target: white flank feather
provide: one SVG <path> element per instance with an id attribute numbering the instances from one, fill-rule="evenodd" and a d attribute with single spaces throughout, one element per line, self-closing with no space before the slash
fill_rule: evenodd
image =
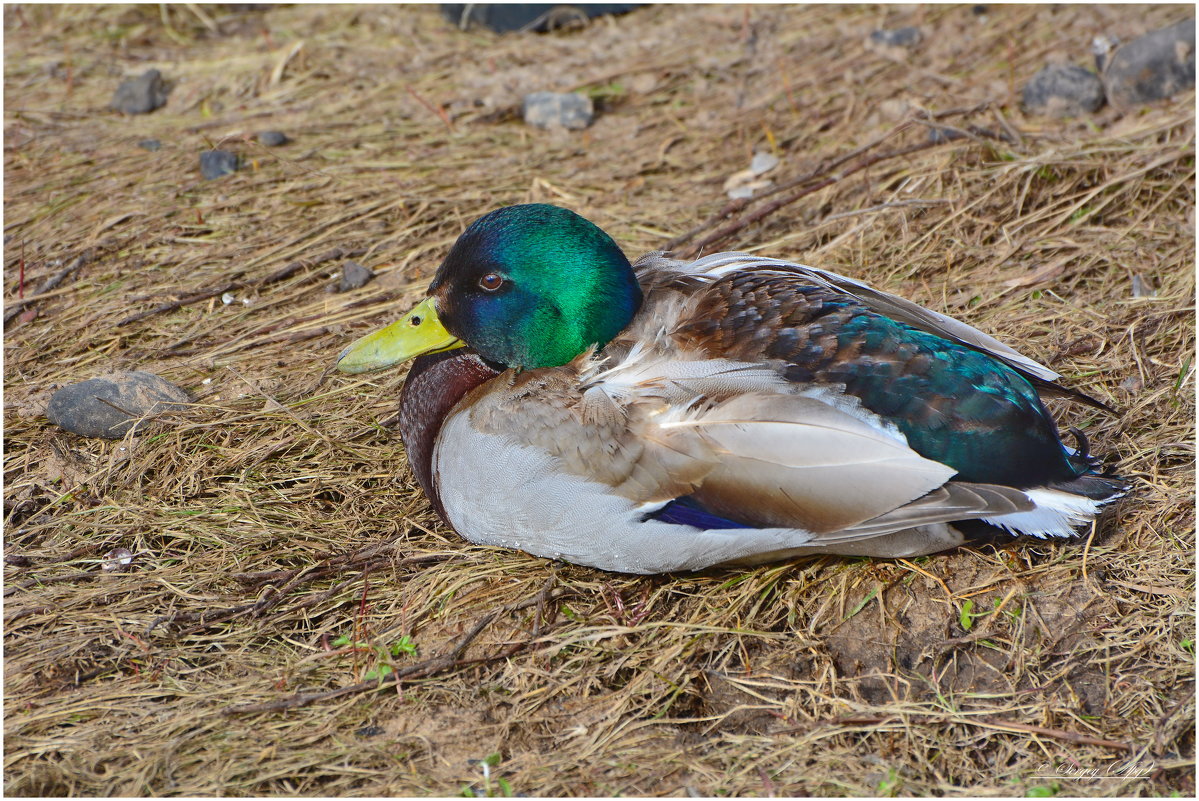
<path id="1" fill-rule="evenodd" d="M 670 403 L 688 406 L 705 397 L 722 398 L 746 393 L 793 394 L 798 388 L 769 367 L 752 363 L 721 359 L 680 359 L 678 354 L 645 347 L 638 343 L 615 365 L 583 376 L 583 386 L 597 387 L 615 401 L 626 403 L 638 398 L 651 397 L 661 398 Z"/>

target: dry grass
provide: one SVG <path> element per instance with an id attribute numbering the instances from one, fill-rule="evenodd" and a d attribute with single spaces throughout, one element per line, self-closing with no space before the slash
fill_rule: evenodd
<path id="1" fill-rule="evenodd" d="M 1084 60 L 1093 34 L 1132 36 L 1191 15 L 1187 7 L 994 6 L 984 22 L 966 7 L 652 7 L 572 33 L 506 36 L 451 30 L 432 7 L 276 8 L 258 17 L 199 7 L 5 7 L 5 302 L 33 301 L 5 330 L 5 791 L 15 795 L 365 795 L 512 792 L 534 795 L 1194 794 L 1194 98 L 1067 123 L 1023 117 L 1014 93 L 1051 56 Z M 625 577 L 467 545 L 440 524 L 411 480 L 397 436 L 377 422 L 392 415 L 402 373 L 321 379 L 340 347 L 415 298 L 464 222 L 501 203 L 556 201 L 592 217 L 635 255 L 686 232 L 725 205 L 721 185 L 763 145 L 780 153 L 780 183 L 890 132 L 907 111 L 890 100 L 934 111 L 989 105 L 945 122 L 980 134 L 876 164 L 830 184 L 716 244 L 825 265 L 969 320 L 1063 372 L 1066 382 L 1120 408 L 1118 418 L 1059 407 L 1136 487 L 1131 499 L 1086 544 L 1020 544 L 896 562 L 824 558 L 740 570 L 660 577 Z M 176 423 L 111 442 L 73 438 L 39 416 L 55 386 L 129 367 L 155 371 L 195 392 L 198 403 Z M 557 135 L 523 127 L 515 109 L 523 90 L 587 89 L 602 111 L 586 133 Z M 167 108 L 127 120 L 103 110 L 120 76 L 156 65 L 176 83 Z M 871 29 L 910 24 L 932 34 L 906 65 L 863 47 Z M 218 141 L 252 159 L 251 168 L 213 183 L 198 179 L 198 152 Z M 381 275 L 361 291 L 332 295 L 340 248 Z M 265 127 L 286 130 L 297 144 L 267 151 L 245 137 Z M 405 678 L 366 692 L 357 685 L 386 662 Z M 102 571 L 103 555 L 120 546 L 136 554 L 127 571 Z M 924 141 L 916 123 L 880 144 L 878 153 Z M 29 297 L 44 279 L 75 265 L 54 290 Z M 1075 780 L 1036 778 L 1071 768 L 1093 772 Z M 231 305 L 199 294 L 225 288 L 237 297 Z M 148 136 L 164 142 L 156 154 L 134 146 Z M 417 651 L 386 651 L 407 634 Z M 293 693 L 325 693 L 299 706 Z M 171 309 L 121 321 L 179 299 Z"/>

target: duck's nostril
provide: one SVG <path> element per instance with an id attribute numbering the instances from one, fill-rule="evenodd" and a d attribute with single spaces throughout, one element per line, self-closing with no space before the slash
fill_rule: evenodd
<path id="1" fill-rule="evenodd" d="M 418 316 L 411 317 L 410 324 L 411 326 L 415 327 L 419 326 L 422 322 L 422 318 Z"/>

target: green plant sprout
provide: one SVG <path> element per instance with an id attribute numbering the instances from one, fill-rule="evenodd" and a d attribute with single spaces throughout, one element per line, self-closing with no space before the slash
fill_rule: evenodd
<path id="1" fill-rule="evenodd" d="M 387 663 L 388 657 L 398 657 L 402 655 L 414 655 L 418 648 L 409 635 L 404 635 L 389 646 L 373 646 L 367 643 L 353 641 L 348 635 L 341 635 L 332 641 L 331 645 L 336 648 L 349 648 L 353 650 L 374 653 L 379 664 L 363 675 L 364 680 L 381 679 L 394 671 L 393 667 Z"/>

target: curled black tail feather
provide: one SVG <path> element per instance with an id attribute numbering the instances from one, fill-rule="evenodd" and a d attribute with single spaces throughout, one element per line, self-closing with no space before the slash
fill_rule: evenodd
<path id="1" fill-rule="evenodd" d="M 1071 427 L 1067 430 L 1075 439 L 1077 447 L 1075 452 L 1067 457 L 1068 461 L 1077 470 L 1080 475 L 1089 474 L 1094 474 L 1101 461 L 1098 457 L 1091 455 L 1089 441 L 1084 432 L 1076 427 Z"/>
<path id="2" fill-rule="evenodd" d="M 1085 473 L 1072 480 L 1049 483 L 1047 486 L 1051 489 L 1082 496 L 1098 502 L 1107 502 L 1116 500 L 1126 494 L 1131 487 L 1125 479 L 1111 474 Z M 1089 456 L 1089 460 L 1092 464 L 1098 461 Z"/>

